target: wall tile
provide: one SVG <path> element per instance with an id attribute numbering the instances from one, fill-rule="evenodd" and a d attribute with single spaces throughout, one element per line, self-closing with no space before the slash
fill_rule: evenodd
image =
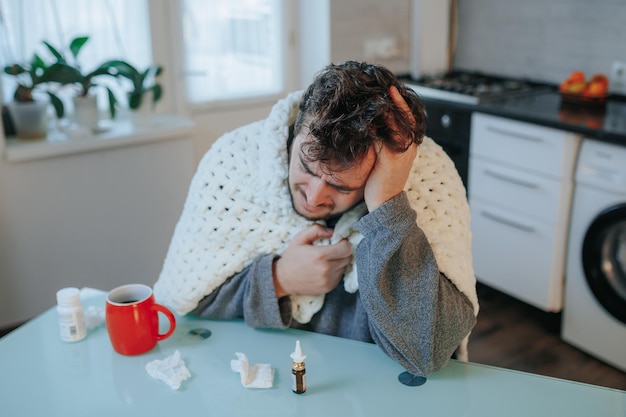
<path id="1" fill-rule="evenodd" d="M 579 69 L 590 75 L 597 72 L 608 73 L 614 60 L 626 60 L 626 1 L 618 0 L 589 1 L 585 0 L 527 0 L 522 2 L 514 0 L 459 0 L 459 23 L 457 47 L 453 66 L 458 68 L 540 80 L 557 83 L 567 76 L 572 70 Z"/>

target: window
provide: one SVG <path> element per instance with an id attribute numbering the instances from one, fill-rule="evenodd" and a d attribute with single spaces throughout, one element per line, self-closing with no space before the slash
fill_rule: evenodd
<path id="1" fill-rule="evenodd" d="M 98 64 L 108 59 L 121 58 L 141 68 L 148 66 L 152 61 L 151 44 L 148 7 L 148 0 L 86 0 L 0 0 L 0 63 L 2 67 L 11 63 L 30 63 L 34 53 L 38 53 L 45 62 L 54 62 L 54 58 L 41 41 L 46 41 L 58 48 L 65 48 L 73 37 L 89 35 L 90 39 L 78 56 L 82 68 L 86 71 L 91 71 Z M 9 77 L 2 77 L 3 102 L 11 101 L 15 86 L 15 81 Z"/>
<path id="2" fill-rule="evenodd" d="M 283 89 L 283 63 L 284 49 L 283 0 L 182 0 L 183 66 L 186 96 L 189 103 L 198 103 L 280 93 Z"/>
<path id="3" fill-rule="evenodd" d="M 168 58 L 178 55 L 179 62 L 165 63 L 164 68 L 174 83 L 180 82 L 181 93 L 187 102 L 194 104 L 280 94 L 285 90 L 286 35 L 287 31 L 285 10 L 290 0 L 181 0 L 170 2 L 155 2 L 147 0 L 0 0 L 0 66 L 15 62 L 29 63 L 35 52 L 50 63 L 55 60 L 41 41 L 45 40 L 57 47 L 66 47 L 73 37 L 89 35 L 90 39 L 78 56 L 83 68 L 88 71 L 107 59 L 121 58 L 141 68 L 152 64 L 152 39 L 161 41 L 175 38 L 169 26 L 151 29 L 167 32 L 150 35 L 150 11 L 156 10 L 165 15 L 179 6 L 173 27 L 181 28 L 181 49 L 175 53 L 167 50 L 170 45 L 156 46 L 157 52 Z M 7 76 L 2 76 L 3 102 L 11 101 L 15 87 L 15 80 Z M 105 92 L 101 92 L 100 107 L 106 108 Z"/>

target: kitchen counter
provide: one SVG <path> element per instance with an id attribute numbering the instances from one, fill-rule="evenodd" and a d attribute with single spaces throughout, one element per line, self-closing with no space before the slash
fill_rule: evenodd
<path id="1" fill-rule="evenodd" d="M 584 136 L 621 145 L 626 145 L 626 95 L 611 95 L 603 105 L 564 103 L 556 85 L 544 83 L 533 83 L 526 80 L 512 80 L 521 82 L 518 91 L 514 88 L 507 90 L 507 81 L 493 75 L 461 71 L 422 80 L 413 78 L 406 73 L 397 77 L 422 96 L 427 111 L 432 110 L 433 115 L 429 129 L 433 135 L 440 136 L 451 130 L 451 126 L 459 123 L 458 118 L 465 112 L 479 112 L 580 134 Z M 448 118 L 444 126 L 438 126 L 437 120 L 444 115 Z M 458 125 L 453 133 L 457 136 L 464 133 Z"/>
<path id="2" fill-rule="evenodd" d="M 453 100 L 421 94 L 428 112 L 429 106 L 439 108 L 451 108 L 473 112 L 479 112 L 535 124 L 581 134 L 587 137 L 626 146 L 626 96 L 611 95 L 604 105 L 594 105 L 563 103 L 561 96 L 557 91 L 557 87 L 546 84 L 545 89 L 539 90 L 522 95 L 488 99 L 484 102 L 472 103 Z M 420 86 L 409 75 L 402 75 L 398 77 L 420 94 Z M 436 117 L 442 116 L 436 112 Z M 437 134 L 443 133 L 438 129 Z"/>
<path id="3" fill-rule="evenodd" d="M 514 98 L 502 99 L 480 104 L 473 106 L 475 111 L 513 119 L 582 134 L 584 136 L 626 146 L 626 98 L 620 97 L 610 97 L 604 106 L 598 107 L 563 103 L 560 94 L 554 91 L 547 91 Z"/>

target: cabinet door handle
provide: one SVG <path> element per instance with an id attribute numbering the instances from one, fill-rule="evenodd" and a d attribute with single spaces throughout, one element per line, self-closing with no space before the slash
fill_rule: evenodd
<path id="1" fill-rule="evenodd" d="M 533 233 L 535 230 L 535 228 L 500 216 L 483 210 L 481 213 L 484 217 L 493 221 L 515 228 L 526 232 Z"/>
<path id="2" fill-rule="evenodd" d="M 531 182 L 518 178 L 499 173 L 485 168 L 484 173 L 487 175 L 499 180 L 509 182 L 521 186 L 528 188 L 533 189 L 539 188 L 539 184 Z"/>
<path id="3" fill-rule="evenodd" d="M 539 137 L 523 134 L 516 131 L 509 130 L 503 129 L 496 127 L 491 126 L 487 126 L 487 130 L 496 133 L 513 137 L 533 142 L 538 143 L 543 142 L 543 139 Z"/>

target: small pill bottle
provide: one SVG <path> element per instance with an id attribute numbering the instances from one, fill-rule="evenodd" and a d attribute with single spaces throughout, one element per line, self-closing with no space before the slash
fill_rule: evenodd
<path id="1" fill-rule="evenodd" d="M 86 338 L 86 330 L 83 307 L 80 300 L 80 293 L 78 288 L 69 287 L 59 290 L 56 294 L 58 319 L 61 339 L 66 342 L 76 342 Z"/>

